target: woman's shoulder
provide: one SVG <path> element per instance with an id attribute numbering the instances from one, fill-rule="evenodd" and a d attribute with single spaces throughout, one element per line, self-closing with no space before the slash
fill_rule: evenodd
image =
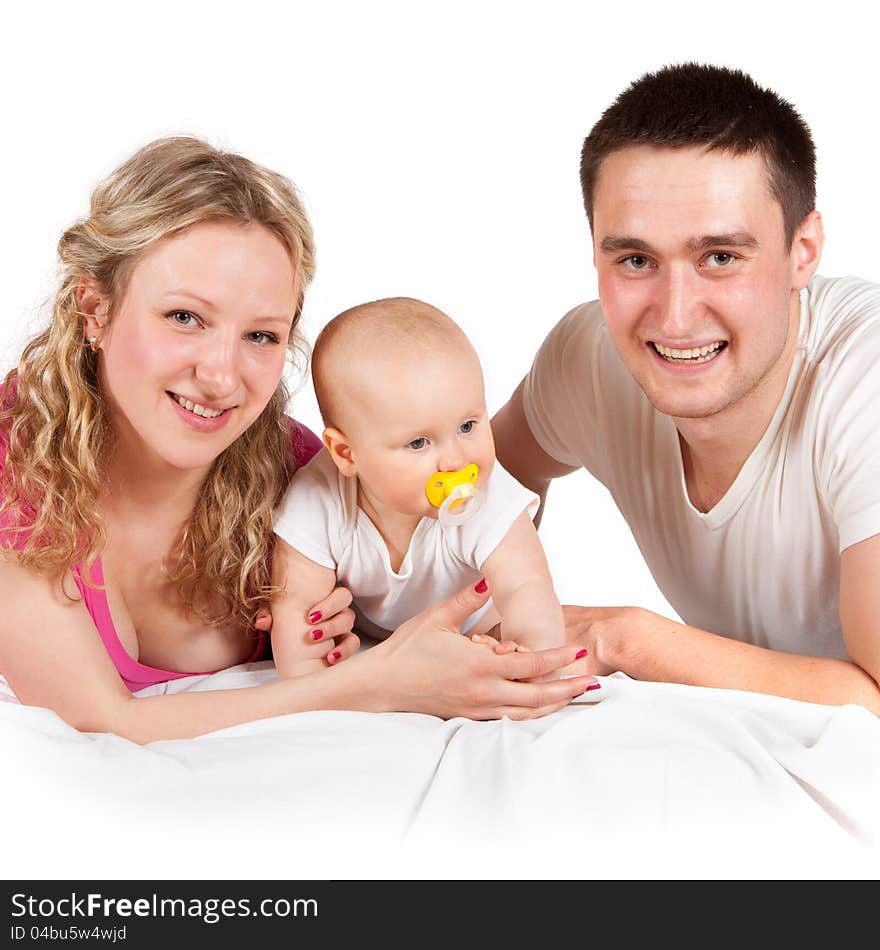
<path id="1" fill-rule="evenodd" d="M 322 443 L 319 437 L 306 426 L 291 417 L 287 417 L 287 421 L 290 438 L 290 448 L 296 468 L 300 468 L 312 459 L 322 447 Z"/>

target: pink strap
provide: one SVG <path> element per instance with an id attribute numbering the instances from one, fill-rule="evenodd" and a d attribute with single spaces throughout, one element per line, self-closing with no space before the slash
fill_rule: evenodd
<path id="1" fill-rule="evenodd" d="M 106 649 L 127 687 L 133 692 L 154 684 L 193 675 L 208 675 L 207 672 L 184 672 L 164 670 L 143 664 L 130 656 L 119 639 L 110 611 L 105 589 L 101 559 L 97 558 L 89 575 L 94 587 L 86 583 L 80 566 L 73 571 L 73 576 L 88 611 L 93 620 Z M 254 662 L 262 658 L 267 652 L 267 637 L 264 631 L 259 631 L 255 651 L 247 662 Z"/>

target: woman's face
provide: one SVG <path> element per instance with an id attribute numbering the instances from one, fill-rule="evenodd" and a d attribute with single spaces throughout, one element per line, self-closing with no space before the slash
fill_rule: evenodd
<path id="1" fill-rule="evenodd" d="M 263 226 L 208 221 L 157 244 L 136 263 L 123 296 L 105 328 L 94 329 L 103 322 L 99 303 L 87 326 L 88 335 L 98 335 L 100 383 L 110 406 L 112 422 L 125 457 L 162 462 L 179 470 L 207 470 L 213 461 L 257 419 L 276 389 L 283 370 L 287 342 L 297 303 L 294 269 L 289 254 L 278 238 Z"/>

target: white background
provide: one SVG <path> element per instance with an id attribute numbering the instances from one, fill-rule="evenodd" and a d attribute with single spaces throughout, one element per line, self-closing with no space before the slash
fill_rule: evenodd
<path id="1" fill-rule="evenodd" d="M 191 131 L 291 176 L 304 193 L 318 239 L 318 275 L 308 298 L 304 327 L 310 340 L 331 316 L 354 303 L 399 293 L 420 297 L 446 310 L 469 334 L 483 359 L 490 411 L 498 410 L 527 370 L 540 340 L 567 309 L 596 295 L 591 243 L 578 187 L 578 155 L 584 135 L 619 91 L 646 70 L 688 59 L 740 67 L 793 102 L 811 125 L 819 150 L 819 207 L 825 215 L 828 245 L 821 273 L 878 277 L 873 251 L 877 214 L 876 54 L 872 30 L 848 3 L 775 7 L 767 3 L 547 3 L 333 3 L 152 3 L 16 4 L 5 26 L 0 72 L 4 93 L 2 162 L 5 220 L 0 239 L 4 299 L 0 319 L 0 363 L 5 370 L 40 320 L 40 305 L 52 294 L 57 236 L 72 220 L 86 213 L 90 188 L 138 147 L 157 136 Z M 606 492 L 582 472 L 554 485 L 542 533 L 562 600 L 596 604 L 637 603 L 674 616 L 650 578 L 630 535 Z M 295 415 L 320 432 L 320 422 L 308 384 L 294 402 Z"/>
<path id="2" fill-rule="evenodd" d="M 819 151 L 819 208 L 824 212 L 829 244 L 820 273 L 879 278 L 873 252 L 878 209 L 875 33 L 848 2 L 775 6 L 768 3 L 536 3 L 307 3 L 81 2 L 17 4 L 5 13 L 0 78 L 4 92 L 2 166 L 4 225 L 0 230 L 3 302 L 0 312 L 0 363 L 5 370 L 40 319 L 40 305 L 52 292 L 57 238 L 66 225 L 86 212 L 89 189 L 136 148 L 161 134 L 193 132 L 284 172 L 301 187 L 316 228 L 319 272 L 308 299 L 305 327 L 309 339 L 336 312 L 357 302 L 397 293 L 421 297 L 448 311 L 470 335 L 485 363 L 490 411 L 500 407 L 526 371 L 541 339 L 566 310 L 596 293 L 588 228 L 581 205 L 577 170 L 581 139 L 617 93 L 646 70 L 689 59 L 740 67 L 793 102 L 812 126 Z M 603 489 L 581 472 L 555 485 L 542 531 L 562 600 L 586 603 L 637 603 L 673 615 L 654 585 L 621 518 Z M 298 418 L 319 429 L 318 416 L 308 386 L 294 403 Z"/>
<path id="3" fill-rule="evenodd" d="M 873 254 L 878 214 L 875 32 L 848 0 L 828 4 L 751 2 L 502 3 L 281 2 L 79 2 L 74 4 L 16 3 L 4 11 L 1 64 L 3 225 L 0 229 L 0 369 L 8 369 L 25 339 L 40 325 L 41 305 L 52 293 L 57 237 L 72 220 L 86 213 L 89 190 L 136 148 L 158 136 L 191 131 L 290 175 L 303 191 L 316 231 L 320 269 L 308 299 L 305 326 L 309 339 L 336 312 L 357 302 L 393 294 L 417 295 L 448 311 L 471 337 L 484 361 L 490 410 L 500 408 L 526 370 L 541 339 L 567 309 L 596 294 L 589 235 L 580 197 L 577 171 L 581 140 L 614 96 L 642 72 L 687 59 L 740 67 L 793 102 L 811 124 L 819 151 L 819 201 L 829 239 L 822 274 L 880 277 Z M 542 532 L 562 600 L 586 603 L 637 603 L 674 616 L 652 582 L 631 537 L 604 489 L 580 472 L 555 485 Z M 308 386 L 298 395 L 294 411 L 307 424 L 320 425 Z"/>

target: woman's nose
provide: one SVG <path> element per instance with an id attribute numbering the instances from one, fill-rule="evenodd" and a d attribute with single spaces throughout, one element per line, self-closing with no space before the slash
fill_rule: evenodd
<path id="1" fill-rule="evenodd" d="M 239 374 L 237 340 L 215 340 L 206 343 L 205 348 L 199 353 L 195 369 L 196 380 L 204 387 L 206 396 L 218 398 L 228 395 L 235 391 L 239 384 L 240 372 Z"/>

